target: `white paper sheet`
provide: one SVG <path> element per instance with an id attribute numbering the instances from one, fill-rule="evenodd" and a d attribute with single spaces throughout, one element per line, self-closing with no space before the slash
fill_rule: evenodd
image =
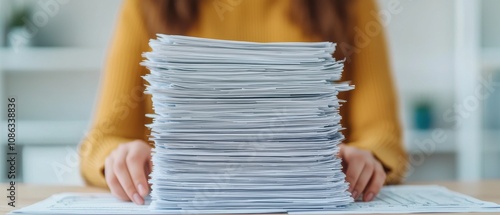
<path id="1" fill-rule="evenodd" d="M 322 210 L 316 211 L 288 211 L 289 214 L 345 214 L 394 213 L 453 212 L 500 212 L 500 205 L 494 203 L 482 201 L 475 198 L 451 191 L 443 187 L 437 186 L 390 186 L 384 187 L 373 202 L 357 202 L 349 204 L 348 206 L 329 211 Z M 165 212 L 159 211 L 152 211 L 147 207 L 151 200 L 146 200 L 146 205 L 140 206 L 130 202 L 123 202 L 118 200 L 110 194 L 63 193 L 55 195 L 43 201 L 11 213 L 12 214 L 100 214 L 165 214 Z M 186 211 L 179 211 L 178 214 L 226 213 L 287 213 L 284 211 L 269 209 L 270 210 L 239 210 L 203 211 L 198 210 Z"/>

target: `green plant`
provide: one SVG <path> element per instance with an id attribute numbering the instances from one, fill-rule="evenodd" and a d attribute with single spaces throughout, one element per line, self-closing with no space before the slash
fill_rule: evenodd
<path id="1" fill-rule="evenodd" d="M 22 7 L 14 11 L 7 25 L 7 29 L 13 29 L 11 28 L 21 27 L 25 26 L 25 20 L 28 19 L 31 13 L 30 9 L 26 7 Z"/>

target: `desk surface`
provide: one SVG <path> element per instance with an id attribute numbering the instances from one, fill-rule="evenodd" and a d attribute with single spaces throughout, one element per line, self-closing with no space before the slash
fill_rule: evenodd
<path id="1" fill-rule="evenodd" d="M 7 205 L 6 201 L 1 200 L 2 204 L 0 207 L 0 214 L 5 214 L 12 210 L 21 208 L 42 200 L 52 195 L 53 194 L 65 192 L 108 192 L 105 190 L 96 188 L 88 187 L 64 186 L 56 186 L 34 185 L 23 184 L 17 186 L 16 193 L 16 207 L 14 208 Z M 500 204 L 500 181 L 482 181 L 478 182 L 446 182 L 424 183 L 427 184 L 435 184 L 445 186 L 452 190 L 472 196 L 485 201 L 495 202 Z M 7 184 L 1 184 L 2 196 L 7 193 Z M 483 214 L 481 213 L 457 213 L 462 215 L 471 214 Z M 492 213 L 483 213 L 491 215 Z M 450 215 L 454 213 L 446 213 Z M 5 197 L 1 198 L 5 200 Z"/>

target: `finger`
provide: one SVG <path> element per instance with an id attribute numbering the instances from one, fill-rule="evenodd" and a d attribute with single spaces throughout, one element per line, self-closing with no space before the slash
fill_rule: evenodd
<path id="1" fill-rule="evenodd" d="M 140 151 L 135 150 L 128 153 L 126 160 L 126 162 L 133 184 L 136 186 L 137 190 L 142 197 L 146 196 L 149 192 L 149 187 L 147 183 L 146 168 L 146 164 L 150 162 L 147 160 L 148 156 L 148 154 Z"/>
<path id="2" fill-rule="evenodd" d="M 345 153 L 344 144 L 342 143 L 338 145 L 339 149 L 339 152 L 337 153 L 337 157 L 341 158 L 344 157 Z"/>
<path id="3" fill-rule="evenodd" d="M 153 164 L 151 156 L 151 153 L 148 158 L 148 163 L 146 164 L 147 172 L 146 170 L 148 177 L 149 179 L 149 176 L 151 173 L 153 169 Z"/>
<path id="4" fill-rule="evenodd" d="M 358 195 L 360 191 L 357 191 L 354 189 L 356 184 L 357 184 L 358 179 L 360 176 L 362 172 L 364 167 L 364 163 L 362 162 L 355 163 L 351 162 L 348 162 L 346 174 L 346 179 L 349 183 L 349 192 L 352 194 L 353 198 L 357 196 Z"/>
<path id="5" fill-rule="evenodd" d="M 153 169 L 153 163 L 151 159 L 151 154 L 148 159 L 149 162 L 146 165 L 146 167 L 147 171 L 146 169 L 147 175 L 146 173 L 148 181 L 150 180 L 150 174 L 152 173 Z M 150 189 L 149 182 L 147 185 L 149 190 Z"/>
<path id="6" fill-rule="evenodd" d="M 119 182 L 120 182 L 121 186 L 127 195 L 133 202 L 137 204 L 142 205 L 144 202 L 143 198 L 139 195 L 133 182 L 130 175 L 126 161 L 127 152 L 125 151 L 121 151 L 123 152 L 117 153 L 117 157 L 115 157 L 113 168 L 114 172 L 117 177 Z"/>
<path id="7" fill-rule="evenodd" d="M 106 159 L 105 164 L 105 170 L 104 168 L 105 174 L 105 179 L 112 194 L 120 199 L 124 201 L 130 201 L 130 199 L 122 188 L 113 171 L 113 159 L 110 157 Z"/>
<path id="8" fill-rule="evenodd" d="M 354 196 L 352 197 L 357 198 L 365 189 L 369 181 L 372 176 L 374 171 L 374 167 L 373 163 L 365 163 L 362 172 L 359 177 L 357 181 L 353 192 L 355 192 L 359 195 L 358 196 Z"/>
<path id="9" fill-rule="evenodd" d="M 376 168 L 372 177 L 369 183 L 364 192 L 363 201 L 372 201 L 382 188 L 386 178 L 386 174 L 381 165 L 379 163 Z"/>
<path id="10" fill-rule="evenodd" d="M 152 172 L 153 166 L 152 159 L 151 158 L 151 154 L 148 159 L 149 163 L 148 161 L 147 167 L 148 169 L 147 168 L 148 175 Z"/>

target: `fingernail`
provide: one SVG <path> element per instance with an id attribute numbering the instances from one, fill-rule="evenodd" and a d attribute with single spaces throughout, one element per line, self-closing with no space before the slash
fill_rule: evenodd
<path id="1" fill-rule="evenodd" d="M 137 188 L 139 192 L 142 197 L 145 197 L 148 193 L 144 186 L 142 184 L 138 184 L 138 188 Z"/>
<path id="2" fill-rule="evenodd" d="M 374 195 L 374 194 L 370 192 L 371 193 L 367 193 L 365 196 L 365 201 L 371 201 L 373 199 Z"/>
<path id="3" fill-rule="evenodd" d="M 352 197 L 355 199 L 357 199 L 358 192 L 357 191 L 353 191 L 352 193 Z"/>
<path id="4" fill-rule="evenodd" d="M 142 205 L 144 202 L 142 198 L 140 197 L 138 193 L 134 193 L 133 196 L 133 201 L 137 204 Z"/>

